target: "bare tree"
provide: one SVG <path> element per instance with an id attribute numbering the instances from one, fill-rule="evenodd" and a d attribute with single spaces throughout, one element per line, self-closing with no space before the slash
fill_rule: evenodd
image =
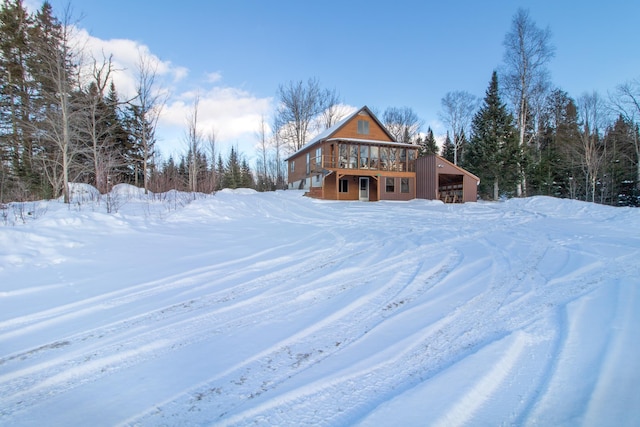
<path id="1" fill-rule="evenodd" d="M 465 134 L 469 135 L 469 128 L 478 103 L 478 98 L 466 91 L 454 91 L 448 93 L 441 99 L 441 103 L 443 110 L 441 113 L 441 117 L 451 131 L 453 138 L 453 142 L 454 164 L 458 165 L 458 157 L 461 152 Z"/>
<path id="2" fill-rule="evenodd" d="M 423 124 L 423 121 L 419 119 L 416 113 L 411 108 L 407 107 L 398 108 L 396 107 L 388 107 L 384 112 L 382 118 L 383 123 L 388 131 L 393 135 L 396 141 L 410 143 L 414 142 Z"/>
<path id="3" fill-rule="evenodd" d="M 637 127 L 640 123 L 640 79 L 636 79 L 632 81 L 618 86 L 615 95 L 611 97 L 611 103 L 616 111 L 624 117 L 628 122 L 633 123 Z M 633 142 L 636 158 L 636 188 L 640 191 L 640 143 L 637 130 L 633 134 Z"/>
<path id="4" fill-rule="evenodd" d="M 274 120 L 273 145 L 273 148 L 275 156 L 275 180 L 277 189 L 282 189 L 286 188 L 286 175 L 287 169 L 283 167 L 284 143 L 280 135 L 278 128 L 279 119 L 276 117 Z"/>
<path id="5" fill-rule="evenodd" d="M 261 116 L 260 127 L 257 136 L 258 140 L 259 162 L 257 165 L 257 176 L 259 185 L 264 183 L 268 178 L 268 170 L 267 166 L 268 162 L 268 158 L 269 146 L 267 134 L 267 128 L 264 116 Z"/>
<path id="6" fill-rule="evenodd" d="M 102 193 L 107 192 L 107 182 L 110 171 L 116 166 L 116 158 L 112 148 L 113 140 L 112 136 L 116 122 L 110 122 L 105 101 L 105 91 L 111 79 L 111 75 L 113 71 L 112 57 L 107 58 L 103 56 L 101 64 L 94 57 L 91 68 L 91 80 L 85 91 L 84 101 L 82 107 L 84 111 L 79 131 L 82 138 L 88 145 L 87 154 L 91 161 L 96 187 Z M 116 108 L 115 105 L 108 108 Z"/>
<path id="7" fill-rule="evenodd" d="M 52 152 L 48 155 L 42 157 L 47 177 L 55 191 L 62 190 L 64 203 L 70 203 L 70 172 L 74 157 L 78 154 L 77 133 L 77 114 L 78 108 L 74 108 L 74 99 L 73 92 L 79 85 L 77 79 L 78 60 L 77 51 L 72 45 L 74 27 L 71 23 L 71 10 L 66 8 L 61 24 L 40 28 L 39 41 L 33 45 L 41 65 L 38 77 L 41 81 L 43 89 L 40 94 L 43 106 L 42 121 L 35 130 L 43 141 L 44 145 L 52 148 Z M 45 4 L 37 17 L 44 22 L 56 21 L 51 14 L 50 5 Z"/>
<path id="8" fill-rule="evenodd" d="M 318 119 L 321 114 L 325 114 L 320 121 L 323 126 L 332 125 L 336 120 L 336 108 L 338 104 L 338 97 L 334 91 L 322 90 L 317 79 L 312 78 L 307 81 L 306 85 L 301 81 L 280 85 L 278 91 L 279 105 L 276 112 L 275 125 L 275 131 L 279 134 L 279 138 L 286 144 L 290 152 L 295 152 L 304 146 L 310 132 L 314 130 L 314 121 Z"/>
<path id="9" fill-rule="evenodd" d="M 160 114 L 166 102 L 167 95 L 162 93 L 157 86 L 156 75 L 158 66 L 157 62 L 142 51 L 139 51 L 137 71 L 136 97 L 132 103 L 136 115 L 140 123 L 135 136 L 140 147 L 144 190 L 146 195 L 148 192 L 150 173 L 150 165 L 153 158 L 153 151 L 155 140 L 155 131 Z"/>
<path id="10" fill-rule="evenodd" d="M 217 170 L 216 163 L 217 154 L 216 141 L 216 134 L 214 129 L 212 129 L 207 136 L 207 145 L 210 158 L 210 169 L 209 190 L 212 194 L 217 188 L 218 182 L 218 178 L 220 171 Z"/>
<path id="11" fill-rule="evenodd" d="M 584 93 L 578 100 L 578 109 L 582 127 L 580 134 L 580 144 L 577 151 L 585 174 L 585 200 L 589 200 L 595 203 L 596 186 L 600 169 L 604 158 L 606 154 L 600 143 L 599 129 L 602 127 L 603 121 L 602 113 L 604 106 L 601 99 L 596 92 L 590 94 Z"/>
<path id="12" fill-rule="evenodd" d="M 188 186 L 190 191 L 195 194 L 198 190 L 198 177 L 200 173 L 200 157 L 201 153 L 202 137 L 198 128 L 198 119 L 199 95 L 196 95 L 194 100 L 192 109 L 187 119 L 187 133 L 186 140 L 188 148 L 187 156 L 188 164 Z"/>
<path id="13" fill-rule="evenodd" d="M 330 128 L 339 122 L 344 117 L 347 115 L 347 111 L 341 106 L 341 101 L 339 96 L 335 89 L 332 90 L 326 89 L 321 92 L 320 100 L 322 105 L 319 107 L 323 110 L 320 115 L 319 125 L 319 129 L 322 130 Z"/>
<path id="14" fill-rule="evenodd" d="M 551 34 L 548 28 L 544 30 L 538 28 L 529 16 L 528 11 L 519 9 L 513 19 L 510 31 L 506 34 L 503 44 L 505 48 L 504 59 L 506 68 L 502 80 L 504 84 L 505 91 L 509 94 L 515 109 L 519 135 L 519 146 L 522 151 L 526 144 L 526 132 L 533 115 L 531 106 L 535 100 L 543 99 L 542 94 L 548 90 L 549 84 L 547 65 L 554 55 L 554 48 L 550 42 Z M 521 169 L 522 181 L 517 186 L 517 196 L 523 195 L 523 188 L 526 194 L 526 177 Z"/>

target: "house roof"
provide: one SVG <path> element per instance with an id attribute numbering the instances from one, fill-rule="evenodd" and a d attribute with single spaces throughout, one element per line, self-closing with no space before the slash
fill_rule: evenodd
<path id="1" fill-rule="evenodd" d="M 310 141 L 294 153 L 285 159 L 285 162 L 322 141 L 327 140 L 355 117 L 364 111 L 371 117 L 386 134 L 389 138 L 391 143 L 399 144 L 386 128 L 366 105 L 355 111 L 331 127 L 318 134 Z M 359 141 L 381 143 L 385 143 L 385 141 L 374 141 L 355 139 L 348 139 L 354 141 Z M 341 137 L 340 140 L 348 140 Z M 402 144 L 406 146 L 410 144 Z"/>

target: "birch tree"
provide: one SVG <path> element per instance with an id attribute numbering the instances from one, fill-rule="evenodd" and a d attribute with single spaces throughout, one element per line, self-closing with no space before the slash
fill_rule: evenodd
<path id="1" fill-rule="evenodd" d="M 69 179 L 72 162 L 79 151 L 77 141 L 77 116 L 78 108 L 74 104 L 74 89 L 78 89 L 77 72 L 79 66 L 76 52 L 72 47 L 72 33 L 73 27 L 70 22 L 70 10 L 66 9 L 62 23 L 53 16 L 50 4 L 45 3 L 36 15 L 36 25 L 34 29 L 34 48 L 39 66 L 34 74 L 40 85 L 39 89 L 41 112 L 40 120 L 37 124 L 37 131 L 43 141 L 50 149 L 49 154 L 42 157 L 47 175 L 55 191 L 62 191 L 64 203 L 70 203 Z"/>
<path id="2" fill-rule="evenodd" d="M 188 165 L 188 183 L 189 190 L 195 194 L 198 190 L 198 178 L 200 171 L 200 159 L 201 153 L 202 137 L 198 127 L 199 96 L 196 95 L 191 112 L 188 117 L 187 122 L 187 139 L 188 151 L 187 155 Z"/>
<path id="3" fill-rule="evenodd" d="M 459 157 L 462 157 L 464 135 L 469 133 L 469 128 L 478 102 L 476 97 L 468 92 L 464 91 L 453 91 L 446 94 L 441 100 L 442 109 L 441 117 L 451 131 L 453 148 L 453 163 L 457 165 L 460 161 Z"/>
<path id="4" fill-rule="evenodd" d="M 578 100 L 578 109 L 581 120 L 582 130 L 580 134 L 580 142 L 578 149 L 585 176 L 585 199 L 595 203 L 596 187 L 599 173 L 605 154 L 601 145 L 599 131 L 602 125 L 603 102 L 596 92 L 583 94 Z"/>
<path id="5" fill-rule="evenodd" d="M 91 81 L 85 92 L 82 107 L 83 112 L 79 132 L 88 145 L 88 155 L 90 159 L 96 188 L 103 193 L 108 190 L 108 178 L 110 171 L 114 168 L 116 163 L 113 136 L 117 122 L 109 119 L 108 108 L 115 108 L 115 106 L 107 106 L 105 102 L 105 96 L 107 88 L 111 81 L 111 75 L 113 71 L 112 59 L 110 55 L 108 58 L 104 57 L 100 63 L 94 57 L 91 67 Z"/>
<path id="6" fill-rule="evenodd" d="M 502 79 L 506 91 L 509 95 L 514 107 L 519 135 L 519 146 L 522 153 L 525 151 L 525 147 L 528 142 L 526 134 L 533 116 L 531 105 L 537 100 L 544 99 L 541 95 L 548 90 L 549 75 L 547 65 L 554 55 L 554 49 L 550 42 L 551 34 L 548 28 L 543 30 L 537 27 L 530 18 L 527 10 L 519 9 L 513 19 L 510 31 L 506 34 L 503 44 L 505 48 L 504 58 L 505 68 Z M 521 196 L 526 193 L 526 176 L 520 164 L 522 180 L 517 186 L 517 195 Z"/>

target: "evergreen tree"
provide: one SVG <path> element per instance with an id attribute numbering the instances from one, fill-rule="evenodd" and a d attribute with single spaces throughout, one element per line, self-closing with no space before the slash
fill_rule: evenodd
<path id="1" fill-rule="evenodd" d="M 454 162 L 455 152 L 454 153 L 455 148 L 449 136 L 448 130 L 446 136 L 444 143 L 442 147 L 442 157 L 449 161 L 453 163 Z"/>
<path id="2" fill-rule="evenodd" d="M 608 189 L 608 200 L 611 204 L 625 206 L 623 205 L 637 206 L 640 201 L 638 198 L 639 194 L 636 187 L 635 182 L 636 177 L 635 152 L 634 142 L 640 137 L 637 125 L 620 115 L 612 126 L 607 131 L 604 138 L 604 142 L 607 148 L 606 168 L 601 179 L 604 188 Z"/>
<path id="3" fill-rule="evenodd" d="M 123 112 L 121 110 L 121 106 L 115 85 L 112 81 L 108 92 L 105 99 L 106 108 L 104 120 L 106 128 L 110 131 L 108 134 L 111 141 L 109 145 L 110 155 L 114 162 L 112 172 L 114 176 L 111 177 L 112 183 L 115 179 L 119 182 L 125 182 L 124 177 L 126 174 L 126 154 L 132 150 L 131 142 L 125 128 L 125 121 Z"/>
<path id="4" fill-rule="evenodd" d="M 242 179 L 241 164 L 238 155 L 237 150 L 232 146 L 224 171 L 222 187 L 234 189 L 238 188 L 242 186 Z"/>
<path id="5" fill-rule="evenodd" d="M 515 191 L 518 180 L 518 147 L 513 125 L 513 119 L 499 97 L 497 73 L 494 71 L 481 108 L 474 117 L 472 123 L 472 134 L 465 160 L 465 167 L 480 178 L 480 184 L 479 193 L 486 196 L 490 195 L 496 200 L 499 196 L 501 189 L 509 188 Z"/>
<path id="6" fill-rule="evenodd" d="M 8 193 L 13 193 L 24 182 L 28 190 L 36 190 L 39 180 L 34 170 L 33 156 L 36 150 L 29 121 L 31 110 L 30 94 L 34 91 L 28 74 L 29 46 L 29 29 L 33 24 L 33 20 L 27 13 L 21 0 L 5 1 L 0 6 L 0 192 L 0 203 Z"/>
<path id="7" fill-rule="evenodd" d="M 421 138 L 418 142 L 419 149 L 418 150 L 418 156 L 421 157 L 433 154 L 438 154 L 438 147 L 434 136 L 431 127 L 428 127 L 426 135 L 423 141 Z"/>
<path id="8" fill-rule="evenodd" d="M 545 106 L 541 115 L 538 133 L 540 137 L 539 144 L 539 160 L 527 170 L 529 194 L 542 194 L 559 197 L 571 197 L 571 187 L 575 188 L 575 179 L 582 173 L 577 166 L 572 146 L 578 143 L 579 138 L 577 120 L 577 112 L 573 100 L 564 92 L 560 90 L 554 90 L 546 99 Z"/>
<path id="9" fill-rule="evenodd" d="M 246 159 L 243 159 L 241 165 L 241 181 L 240 188 L 254 188 L 255 186 L 253 174 L 250 168 Z"/>
<path id="10" fill-rule="evenodd" d="M 224 178 L 225 172 L 225 167 L 222 159 L 221 154 L 218 154 L 218 159 L 216 167 L 214 173 L 218 174 L 215 181 L 217 185 L 216 191 L 221 189 L 224 188 L 223 185 Z"/>

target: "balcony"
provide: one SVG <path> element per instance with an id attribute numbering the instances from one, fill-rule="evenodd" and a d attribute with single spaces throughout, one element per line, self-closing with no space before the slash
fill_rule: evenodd
<path id="1" fill-rule="evenodd" d="M 320 161 L 316 158 L 311 158 L 311 170 L 315 172 L 319 172 L 323 170 L 337 171 L 339 170 L 343 173 L 350 170 L 357 171 L 382 171 L 405 172 L 415 172 L 415 160 L 403 160 L 397 159 L 393 161 L 389 159 L 361 158 L 359 157 L 355 159 L 338 158 L 338 156 L 322 155 Z"/>

